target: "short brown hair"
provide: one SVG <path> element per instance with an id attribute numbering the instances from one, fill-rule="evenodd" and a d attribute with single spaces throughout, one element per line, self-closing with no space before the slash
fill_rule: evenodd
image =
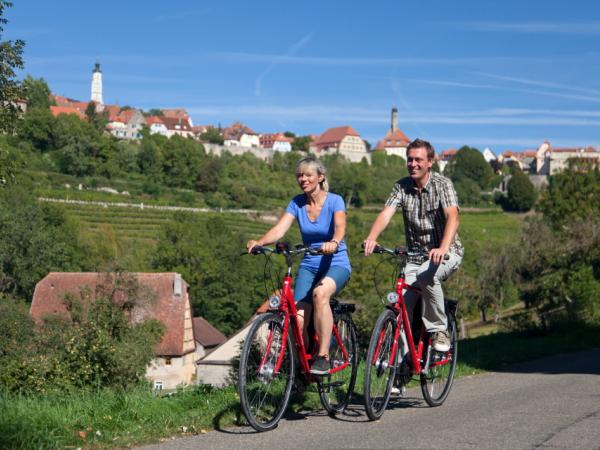
<path id="1" fill-rule="evenodd" d="M 425 148 L 427 152 L 427 156 L 429 160 L 434 160 L 435 156 L 435 151 L 432 145 L 427 141 L 418 138 L 414 140 L 407 146 L 406 153 L 407 157 L 410 150 L 417 148 Z"/>

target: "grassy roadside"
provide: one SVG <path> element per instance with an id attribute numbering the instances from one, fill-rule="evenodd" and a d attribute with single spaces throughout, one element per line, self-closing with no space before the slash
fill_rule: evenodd
<path id="1" fill-rule="evenodd" d="M 0 394 L 0 448 L 30 449 L 49 448 L 120 448 L 177 436 L 203 433 L 211 429 L 231 426 L 239 421 L 238 398 L 234 388 L 215 390 L 203 387 L 180 392 L 170 397 L 156 397 L 144 389 L 121 393 L 110 391 L 75 393 L 60 396 L 28 397 Z M 564 352 L 600 347 L 600 325 L 578 325 L 568 328 L 557 329 L 551 333 L 534 332 L 526 333 L 500 333 L 459 341 L 459 353 L 458 376 L 470 375 L 484 371 L 501 369 L 504 365 Z M 294 410 L 319 407 L 317 393 L 309 393 L 295 399 Z M 362 393 L 362 375 L 360 371 L 356 390 L 358 395 Z"/>

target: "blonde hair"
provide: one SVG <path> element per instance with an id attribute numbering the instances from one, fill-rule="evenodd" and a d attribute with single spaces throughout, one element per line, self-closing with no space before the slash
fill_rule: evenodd
<path id="1" fill-rule="evenodd" d="M 313 156 L 309 156 L 304 158 L 299 161 L 296 167 L 296 173 L 300 173 L 304 168 L 307 168 L 315 171 L 319 175 L 323 175 L 323 180 L 319 183 L 322 190 L 328 193 L 329 189 L 329 185 L 327 179 L 327 170 L 323 163 L 319 160 Z"/>

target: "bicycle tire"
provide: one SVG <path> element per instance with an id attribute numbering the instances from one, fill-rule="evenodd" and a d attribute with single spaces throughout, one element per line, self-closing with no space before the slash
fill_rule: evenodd
<path id="1" fill-rule="evenodd" d="M 245 340 L 241 354 L 239 368 L 238 388 L 242 410 L 248 422 L 256 431 L 263 432 L 275 428 L 285 411 L 289 402 L 294 376 L 294 354 L 292 350 L 291 335 L 287 335 L 287 342 L 283 342 L 283 318 L 280 314 L 272 313 L 267 313 L 258 317 L 252 325 Z M 275 374 L 273 370 L 279 357 L 283 345 L 285 345 L 283 358 L 279 373 Z"/>
<path id="2" fill-rule="evenodd" d="M 365 363 L 364 392 L 365 409 L 370 420 L 378 420 L 383 414 L 389 401 L 393 382 L 396 370 L 395 366 L 389 366 L 395 331 L 397 326 L 396 317 L 392 310 L 386 309 L 378 318 L 372 333 Z"/>
<path id="3" fill-rule="evenodd" d="M 420 375 L 421 389 L 425 400 L 429 406 L 434 407 L 442 405 L 446 399 L 451 389 L 456 368 L 458 344 L 456 322 L 454 315 L 448 313 L 448 329 L 450 336 L 450 350 L 447 352 L 435 352 L 432 348 L 432 354 L 428 373 L 423 373 Z M 435 366 L 430 365 L 441 359 L 448 359 L 447 363 Z"/>
<path id="4" fill-rule="evenodd" d="M 319 392 L 322 405 L 330 416 L 343 412 L 348 405 L 352 396 L 357 374 L 358 366 L 358 347 L 356 331 L 354 324 L 350 316 L 344 314 L 335 318 L 335 324 L 337 328 L 340 339 L 348 355 L 348 366 L 343 369 L 322 378 L 319 383 Z M 345 359 L 340 346 L 334 335 L 332 333 L 329 357 L 330 363 L 332 369 L 344 363 Z"/>

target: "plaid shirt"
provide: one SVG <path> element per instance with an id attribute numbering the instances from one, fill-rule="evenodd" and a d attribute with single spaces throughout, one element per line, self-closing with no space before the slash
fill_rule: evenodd
<path id="1" fill-rule="evenodd" d="M 443 209 L 452 206 L 458 207 L 458 199 L 451 180 L 437 173 L 432 171 L 428 182 L 420 193 L 414 182 L 409 176 L 400 180 L 395 184 L 391 194 L 386 202 L 386 206 L 393 206 L 398 209 L 402 209 L 405 228 L 406 244 L 411 253 L 421 253 L 440 246 L 446 223 L 446 219 Z M 465 254 L 457 232 L 450 247 L 449 251 L 460 256 Z M 425 257 L 409 255 L 408 261 L 420 264 L 426 260 Z"/>

